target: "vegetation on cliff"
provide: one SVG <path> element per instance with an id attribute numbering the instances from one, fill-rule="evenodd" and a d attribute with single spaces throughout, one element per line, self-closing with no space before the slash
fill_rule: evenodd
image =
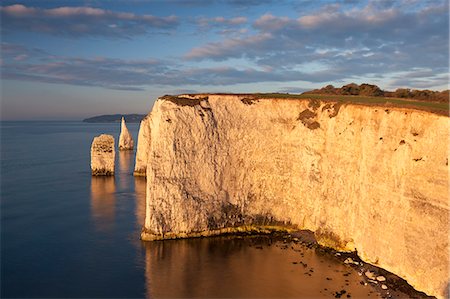
<path id="1" fill-rule="evenodd" d="M 378 106 L 388 108 L 392 107 L 407 108 L 426 111 L 441 115 L 449 115 L 449 110 L 448 91 L 436 92 L 438 91 L 414 91 L 414 94 L 423 94 L 430 93 L 428 100 L 422 99 L 418 96 L 414 98 L 392 96 L 391 92 L 387 92 L 377 88 L 375 85 L 365 86 L 362 83 L 363 88 L 355 89 L 347 86 L 346 88 L 335 88 L 330 85 L 322 89 L 305 92 L 301 94 L 277 93 L 266 93 L 244 94 L 249 98 L 245 100 L 249 103 L 258 99 L 307 99 L 318 100 L 326 102 L 335 102 L 371 106 Z M 430 99 L 439 97 L 440 101 L 434 101 Z M 384 95 L 379 95 L 381 91 Z M 374 86 L 373 88 L 369 86 Z"/>
<path id="2" fill-rule="evenodd" d="M 449 90 L 440 91 L 408 89 L 406 88 L 400 88 L 394 91 L 385 91 L 374 85 L 365 83 L 360 85 L 353 83 L 351 83 L 338 88 L 332 85 L 328 85 L 320 89 L 317 89 L 305 92 L 302 94 L 315 94 L 338 95 L 368 96 L 375 97 L 402 98 L 433 102 L 449 103 Z"/>

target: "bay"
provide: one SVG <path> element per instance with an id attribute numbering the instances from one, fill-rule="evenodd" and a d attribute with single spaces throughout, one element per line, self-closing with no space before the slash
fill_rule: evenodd
<path id="1" fill-rule="evenodd" d="M 241 237 L 227 237 L 151 242 L 140 242 L 139 236 L 145 216 L 145 178 L 136 178 L 132 175 L 135 157 L 134 152 L 116 152 L 116 175 L 112 177 L 92 177 L 90 171 L 90 147 L 93 137 L 103 133 L 114 135 L 117 144 L 121 124 L 93 124 L 78 122 L 1 122 L 1 298 L 132 298 L 179 297 L 183 298 L 202 297 L 263 297 L 267 298 L 292 297 L 334 297 L 336 293 L 344 290 L 353 297 L 380 297 L 372 287 L 359 284 L 361 279 L 356 271 L 331 256 L 318 254 L 314 250 L 295 244 L 288 247 L 281 241 L 265 236 Z M 136 143 L 139 124 L 129 123 L 128 127 Z"/>

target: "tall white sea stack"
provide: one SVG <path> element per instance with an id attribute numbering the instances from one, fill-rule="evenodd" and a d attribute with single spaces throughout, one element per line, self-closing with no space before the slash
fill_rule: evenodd
<path id="1" fill-rule="evenodd" d="M 122 116 L 121 125 L 121 131 L 119 139 L 119 150 L 133 150 L 134 148 L 134 142 L 131 135 L 128 130 L 126 126 L 126 124 L 124 119 Z"/>
<path id="2" fill-rule="evenodd" d="M 91 165 L 92 175 L 96 176 L 101 175 L 109 176 L 110 175 L 114 175 L 115 163 L 114 165 L 115 158 L 115 154 L 114 137 L 111 135 L 103 134 L 94 138 L 91 147 Z"/>

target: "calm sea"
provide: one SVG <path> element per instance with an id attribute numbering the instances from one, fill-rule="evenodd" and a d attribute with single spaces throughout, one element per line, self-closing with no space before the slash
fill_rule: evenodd
<path id="1" fill-rule="evenodd" d="M 145 179 L 133 177 L 134 153 L 117 153 L 116 176 L 108 178 L 90 177 L 90 145 L 93 137 L 102 133 L 113 134 L 118 139 L 120 124 L 90 124 L 79 122 L 1 122 L 1 297 L 89 298 L 196 297 L 334 297 L 335 293 L 344 290 L 353 298 L 379 296 L 371 287 L 360 285 L 361 278 L 355 270 L 326 255 L 319 255 L 313 250 L 302 247 L 289 246 L 266 237 L 225 237 L 147 243 L 139 241 L 139 235 L 144 219 Z M 138 124 L 127 124 L 133 136 L 137 138 Z"/>

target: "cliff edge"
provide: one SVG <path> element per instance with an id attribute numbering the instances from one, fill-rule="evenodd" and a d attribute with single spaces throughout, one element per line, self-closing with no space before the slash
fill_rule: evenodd
<path id="1" fill-rule="evenodd" d="M 147 163 L 146 167 L 147 181 L 146 219 L 141 238 L 148 240 L 208 235 L 241 230 L 256 230 L 274 226 L 313 230 L 319 243 L 340 250 L 356 251 L 363 260 L 384 268 L 404 278 L 417 289 L 440 298 L 448 297 L 449 275 L 449 208 L 448 163 L 450 118 L 445 116 L 408 108 L 357 105 L 302 99 L 297 100 L 261 98 L 244 95 L 186 95 L 176 97 L 166 96 L 157 100 L 148 119 L 146 135 Z"/>

